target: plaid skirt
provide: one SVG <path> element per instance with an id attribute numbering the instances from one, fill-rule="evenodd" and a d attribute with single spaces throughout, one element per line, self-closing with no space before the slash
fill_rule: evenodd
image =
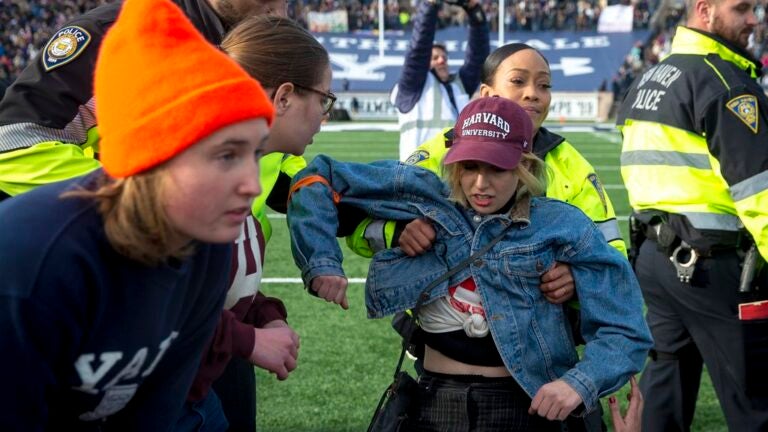
<path id="1" fill-rule="evenodd" d="M 405 431 L 420 432 L 434 431 L 449 432 L 496 432 L 525 431 L 548 432 L 577 431 L 585 429 L 575 428 L 558 421 L 551 421 L 536 415 L 527 414 L 532 400 L 522 389 L 512 377 L 490 378 L 474 375 L 449 375 L 425 371 L 419 378 L 419 389 L 418 402 L 411 407 L 405 427 Z M 578 422 L 584 422 L 574 418 Z"/>

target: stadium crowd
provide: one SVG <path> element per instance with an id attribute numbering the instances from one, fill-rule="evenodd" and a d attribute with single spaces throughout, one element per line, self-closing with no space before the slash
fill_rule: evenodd
<path id="1" fill-rule="evenodd" d="M 0 0 L 0 94 L 39 51 L 50 37 L 54 29 L 58 28 L 67 20 L 74 16 L 101 4 L 108 3 L 114 0 L 20 0 L 16 1 Z M 553 0 L 521 0 L 509 2 L 506 8 L 506 31 L 592 30 L 596 28 L 601 9 L 600 2 L 596 0 L 557 1 Z M 378 29 L 378 3 L 370 0 L 291 0 L 288 13 L 305 27 L 309 27 L 309 13 L 346 10 L 349 31 L 362 31 Z M 417 1 L 387 0 L 384 14 L 385 28 L 395 30 L 409 30 Z M 439 14 L 438 27 L 467 26 L 466 16 L 460 8 L 446 4 Z M 636 7 L 635 28 L 646 28 L 653 10 L 654 0 L 631 0 Z M 498 21 L 498 1 L 483 0 L 483 6 L 492 31 L 497 31 Z"/>
<path id="2" fill-rule="evenodd" d="M 70 18 L 96 6 L 114 0 L 20 0 L 16 1 L 0 0 L 0 96 L 26 65 L 39 51 L 57 28 Z M 674 28 L 685 13 L 681 2 L 674 2 L 665 7 L 666 3 L 653 0 L 622 0 L 635 6 L 634 27 L 640 29 L 652 28 L 652 36 L 646 41 L 640 41 L 630 52 L 610 83 L 602 83 L 601 89 L 613 92 L 615 101 L 620 101 L 637 74 L 649 66 L 658 62 L 659 57 L 668 51 Z M 508 2 L 505 22 L 507 31 L 572 31 L 596 29 L 602 2 L 595 0 L 558 1 L 554 0 L 520 0 Z M 379 28 L 377 2 L 369 0 L 290 0 L 289 14 L 304 27 L 309 27 L 309 13 L 346 10 L 349 31 L 369 31 Z M 385 11 L 385 29 L 409 30 L 416 1 L 387 0 Z M 759 1 L 756 12 L 761 23 L 753 36 L 753 53 L 768 67 L 768 54 L 766 47 L 765 1 Z M 445 4 L 439 14 L 438 28 L 467 25 L 466 16 L 459 7 Z M 498 30 L 498 1 L 483 0 L 483 7 L 493 32 Z M 764 86 L 768 86 L 768 80 L 764 80 Z"/>
<path id="3" fill-rule="evenodd" d="M 506 2 L 505 26 L 507 31 L 536 31 L 559 30 L 571 31 L 596 29 L 602 5 L 606 2 L 595 0 L 520 0 Z M 368 0 L 295 0 L 290 12 L 294 18 L 305 25 L 309 25 L 309 16 L 311 12 L 321 12 L 346 11 L 349 31 L 378 29 L 378 17 L 377 2 Z M 384 14 L 385 28 L 395 30 L 409 30 L 417 2 L 402 0 L 387 0 Z M 467 25 L 466 15 L 462 13 L 460 8 L 449 4 L 445 4 L 439 15 L 438 28 Z M 653 7 L 653 1 L 643 0 L 631 0 L 631 4 L 635 6 L 635 28 L 647 28 Z M 482 0 L 483 7 L 492 31 L 498 31 L 498 1 Z M 446 3 L 460 3 L 456 1 Z"/>
<path id="4" fill-rule="evenodd" d="M 67 21 L 73 17 L 97 6 L 108 2 L 108 0 L 38 0 L 34 1 L 22 0 L 0 0 L 0 94 L 4 93 L 5 89 L 24 68 L 30 59 L 36 55 L 50 37 L 55 29 L 59 28 Z"/>

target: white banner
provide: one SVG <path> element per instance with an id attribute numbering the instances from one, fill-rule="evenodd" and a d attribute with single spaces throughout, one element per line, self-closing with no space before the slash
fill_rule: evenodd
<path id="1" fill-rule="evenodd" d="M 552 94 L 552 100 L 549 113 L 547 120 L 552 121 L 585 120 L 593 121 L 598 119 L 598 93 L 558 93 L 556 92 Z"/>
<path id="2" fill-rule="evenodd" d="M 344 33 L 348 32 L 348 26 L 347 11 L 343 9 L 330 12 L 308 12 L 308 22 L 309 32 Z"/>
<path id="3" fill-rule="evenodd" d="M 397 112 L 395 107 L 390 103 L 388 94 L 380 93 L 349 92 L 337 94 L 338 98 L 336 108 L 346 110 L 352 120 L 397 120 Z M 570 93 L 553 92 L 549 115 L 547 120 L 559 122 L 572 120 L 585 121 L 593 121 L 598 120 L 598 96 L 596 92 Z"/>
<path id="4" fill-rule="evenodd" d="M 397 113 L 395 107 L 390 103 L 388 94 L 380 93 L 343 93 L 337 94 L 338 98 L 336 108 L 341 109 L 345 109 L 353 120 L 397 120 Z"/>
<path id="5" fill-rule="evenodd" d="M 633 23 L 633 6 L 623 5 L 617 5 L 606 6 L 601 12 L 599 18 L 597 30 L 600 33 L 620 32 L 622 33 L 631 32 Z"/>

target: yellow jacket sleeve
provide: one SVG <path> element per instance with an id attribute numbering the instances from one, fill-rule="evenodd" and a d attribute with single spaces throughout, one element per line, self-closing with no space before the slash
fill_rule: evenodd
<path id="1" fill-rule="evenodd" d="M 262 192 L 254 201 L 252 205 L 252 214 L 260 221 L 267 243 L 271 237 L 272 229 L 270 221 L 267 217 L 266 206 L 266 200 L 272 191 L 281 172 L 291 177 L 307 165 L 306 160 L 301 156 L 288 155 L 283 153 L 270 153 L 260 159 L 259 165 L 260 169 L 260 180 Z"/>
<path id="2" fill-rule="evenodd" d="M 349 249 L 362 257 L 371 258 L 376 251 L 391 247 L 396 228 L 396 221 L 381 221 L 367 218 L 358 225 L 353 234 L 346 237 L 346 242 Z M 404 163 L 418 166 L 439 174 L 442 160 L 447 152 L 445 132 L 452 128 L 446 128 L 443 132 L 423 143 L 408 157 Z"/>
<path id="3" fill-rule="evenodd" d="M 42 142 L 30 147 L 0 153 L 0 190 L 11 196 L 17 195 L 28 191 L 40 186 L 84 175 L 100 167 L 100 163 L 94 158 L 95 148 L 98 142 L 98 130 L 94 127 L 88 131 L 87 143 L 79 145 L 54 141 Z"/>
<path id="4" fill-rule="evenodd" d="M 611 200 L 590 163 L 571 145 L 571 144 L 565 141 L 546 154 L 545 159 L 549 172 L 546 197 L 559 199 L 580 208 L 598 227 L 608 243 L 627 257 L 626 245 L 622 237 Z"/>

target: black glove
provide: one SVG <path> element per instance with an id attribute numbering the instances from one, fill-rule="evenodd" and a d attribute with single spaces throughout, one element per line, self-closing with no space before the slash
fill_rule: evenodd
<path id="1" fill-rule="evenodd" d="M 470 23 L 474 25 L 482 24 L 486 23 L 486 17 L 483 10 L 482 5 L 478 2 L 470 6 L 470 0 L 443 0 L 445 3 L 453 5 L 462 7 L 464 9 L 468 16 Z"/>

